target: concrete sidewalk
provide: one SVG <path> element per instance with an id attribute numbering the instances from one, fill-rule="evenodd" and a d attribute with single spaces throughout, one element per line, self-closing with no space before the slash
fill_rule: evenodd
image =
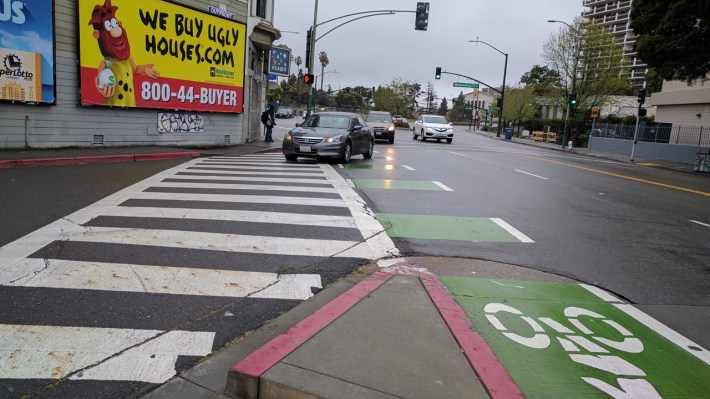
<path id="1" fill-rule="evenodd" d="M 149 399 L 171 398 L 427 398 L 522 398 L 520 391 L 460 307 L 435 275 L 467 276 L 543 281 L 572 282 L 565 278 L 515 266 L 480 260 L 452 258 L 420 257 L 382 261 L 327 288 L 283 315 L 175 377 L 147 395 Z"/>

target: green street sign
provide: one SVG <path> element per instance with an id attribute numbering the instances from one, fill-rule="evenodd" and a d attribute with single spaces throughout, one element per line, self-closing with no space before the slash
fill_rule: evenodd
<path id="1" fill-rule="evenodd" d="M 488 109 L 488 114 L 493 115 L 494 111 L 494 110 L 493 106 L 489 106 Z"/>
<path id="2" fill-rule="evenodd" d="M 475 88 L 479 88 L 479 84 L 475 83 L 453 82 L 453 87 L 458 87 Z"/>
<path id="3" fill-rule="evenodd" d="M 465 109 L 469 111 L 473 110 L 473 107 L 471 106 L 466 106 L 466 107 Z"/>

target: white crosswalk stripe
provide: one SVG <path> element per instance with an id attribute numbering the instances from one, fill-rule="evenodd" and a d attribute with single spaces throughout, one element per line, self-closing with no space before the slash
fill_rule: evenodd
<path id="1" fill-rule="evenodd" d="M 160 295 L 175 298 L 250 298 L 256 300 L 306 300 L 324 285 L 318 272 L 281 273 L 282 264 L 268 263 L 273 256 L 312 257 L 316 259 L 355 259 L 372 260 L 397 253 L 369 210 L 363 208 L 356 195 L 331 166 L 313 163 L 285 163 L 282 154 L 251 154 L 237 157 L 223 156 L 192 160 L 146 179 L 0 248 L 0 288 L 30 290 L 68 290 L 72 292 L 114 293 L 118 295 Z M 207 356 L 216 346 L 214 331 L 188 331 L 148 328 L 117 328 L 102 326 L 71 326 L 4 323 L 0 314 L 0 379 L 30 379 L 164 382 L 175 375 L 175 363 L 179 356 Z M 261 264 L 248 265 L 249 270 L 238 270 L 245 265 L 224 264 L 220 270 L 206 264 L 171 265 L 168 257 L 163 264 L 147 264 L 120 258 L 121 246 L 131 246 L 146 251 L 189 250 L 264 257 Z M 188 221 L 176 226 L 189 226 L 190 221 L 243 223 L 263 227 L 263 235 L 237 234 L 157 228 L 131 228 L 110 224 L 128 220 L 155 223 L 150 221 Z M 114 262 L 93 260 L 90 251 L 81 255 L 84 259 L 40 258 L 32 254 L 53 243 L 79 245 L 109 245 L 120 249 Z M 293 237 L 275 237 L 268 233 L 272 227 L 293 226 Z M 284 206 L 297 205 L 299 212 L 284 212 Z M 103 217 L 101 226 L 88 223 L 98 217 Z M 326 236 L 311 239 L 322 228 Z M 353 231 L 363 237 L 353 241 Z M 117 295 L 116 306 L 121 306 L 121 298 Z M 298 226 L 310 226 L 306 233 Z M 332 234 L 344 234 L 340 240 Z"/>

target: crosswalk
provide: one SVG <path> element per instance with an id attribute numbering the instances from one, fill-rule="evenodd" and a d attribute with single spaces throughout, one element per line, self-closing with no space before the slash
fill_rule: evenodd
<path id="1" fill-rule="evenodd" d="M 101 382 L 102 396 L 121 397 L 120 391 L 110 391 L 110 381 L 124 381 L 116 389 L 140 390 L 161 383 L 175 375 L 179 360 L 205 356 L 229 341 L 313 295 L 316 290 L 372 260 L 397 255 L 396 248 L 361 199 L 329 164 L 285 163 L 282 154 L 264 153 L 233 157 L 224 156 L 193 160 L 155 175 L 46 226 L 0 249 L 0 366 L 0 398 L 51 391 L 53 396 L 72 396 Z"/>

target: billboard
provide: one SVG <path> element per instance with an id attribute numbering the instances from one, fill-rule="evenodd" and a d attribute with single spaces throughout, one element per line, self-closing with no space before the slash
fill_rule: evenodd
<path id="1" fill-rule="evenodd" d="M 243 24 L 162 0 L 81 0 L 78 5 L 80 58 L 81 105 L 217 112 L 243 113 L 243 98 L 246 28 Z"/>
<path id="2" fill-rule="evenodd" d="M 277 47 L 273 47 L 270 51 L 270 56 L 268 72 L 269 74 L 288 77 L 290 72 L 290 68 L 291 53 L 290 49 L 286 48 Z"/>
<path id="3" fill-rule="evenodd" d="M 55 84 L 54 57 L 54 0 L 21 1 L 3 0 L 0 3 L 0 100 L 25 103 L 43 103 L 54 104 L 56 95 Z"/>

